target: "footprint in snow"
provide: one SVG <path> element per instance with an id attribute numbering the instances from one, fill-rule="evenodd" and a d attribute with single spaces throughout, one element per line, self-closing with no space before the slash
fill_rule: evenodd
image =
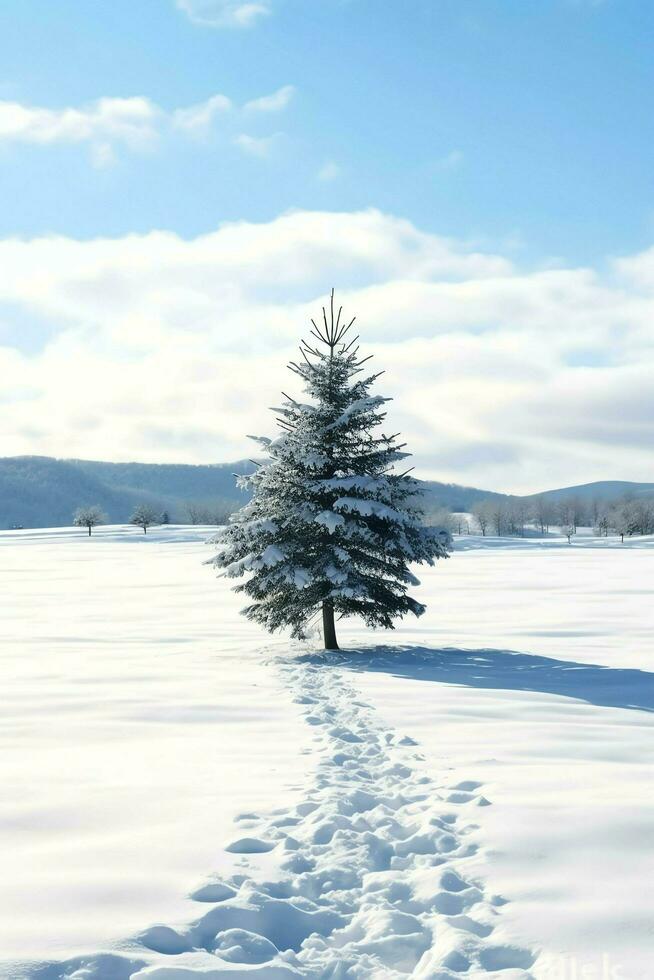
<path id="1" fill-rule="evenodd" d="M 225 850 L 230 853 L 241 854 L 252 854 L 265 853 L 271 851 L 275 847 L 275 843 L 257 838 L 246 837 L 237 839 L 226 846 Z"/>
<path id="2" fill-rule="evenodd" d="M 275 880 L 256 879 L 249 870 L 202 884 L 190 897 L 206 910 L 193 924 L 179 929 L 158 925 L 147 930 L 136 939 L 146 956 L 133 960 L 118 956 L 100 969 L 79 961 L 84 980 L 316 980 L 399 980 L 410 977 L 426 980 L 505 975 L 512 980 L 528 980 L 535 957 L 531 951 L 492 940 L 504 898 L 487 894 L 470 866 L 477 825 L 467 819 L 468 807 L 490 805 L 479 792 L 483 785 L 473 779 L 439 787 L 420 770 L 415 740 L 382 727 L 370 705 L 358 699 L 341 668 L 284 662 L 279 667 L 314 734 L 319 755 L 314 780 L 302 802 L 265 817 L 255 813 L 241 813 L 236 822 L 245 829 L 257 825 L 257 835 L 235 838 L 225 850 L 239 856 L 277 851 Z M 63 971 L 47 980 L 76 976 L 72 960 Z"/>

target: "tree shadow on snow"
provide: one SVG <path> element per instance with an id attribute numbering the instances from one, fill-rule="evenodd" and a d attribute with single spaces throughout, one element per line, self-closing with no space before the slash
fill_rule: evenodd
<path id="1" fill-rule="evenodd" d="M 521 691 L 563 696 L 579 700 L 595 706 L 624 708 L 654 712 L 654 674 L 642 670 L 616 668 L 558 660 L 514 651 L 486 649 L 470 650 L 451 648 L 430 648 L 419 646 L 375 646 L 310 655 L 301 659 L 324 665 L 330 664 L 358 671 L 387 673 L 395 677 L 492 690 Z"/>

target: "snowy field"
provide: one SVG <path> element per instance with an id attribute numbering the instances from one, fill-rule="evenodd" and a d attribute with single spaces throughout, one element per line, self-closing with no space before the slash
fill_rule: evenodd
<path id="1" fill-rule="evenodd" d="M 91 536 L 67 530 L 0 533 L 3 609 L 0 625 L 0 671 L 4 695 L 0 743 L 1 777 L 0 976 L 84 980 L 334 977 L 498 977 L 504 980 L 650 980 L 654 972 L 654 649 L 654 538 L 620 543 L 584 537 L 575 542 L 463 538 L 451 560 L 422 575 L 427 614 L 388 635 L 342 626 L 340 654 L 323 656 L 316 641 L 302 645 L 269 638 L 237 614 L 241 603 L 202 561 L 209 556 L 202 529 L 165 528 L 143 535 L 136 529 L 100 528 Z"/>

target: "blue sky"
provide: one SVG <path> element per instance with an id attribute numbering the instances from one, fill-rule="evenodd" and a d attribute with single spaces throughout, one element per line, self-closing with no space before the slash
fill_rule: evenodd
<path id="1" fill-rule="evenodd" d="M 358 315 L 364 343 L 385 370 L 394 428 L 403 430 L 423 476 L 516 492 L 603 479 L 651 480 L 654 437 L 654 46 L 654 4 L 647 0 L 156 0 L 4 0 L 0 19 L 0 456 L 23 453 L 128 460 L 201 462 L 238 459 L 251 452 L 245 433 L 271 431 L 268 408 L 291 383 L 284 367 L 307 322 L 334 285 L 348 312 Z"/>
<path id="2" fill-rule="evenodd" d="M 0 13 L 0 98 L 38 108 L 82 107 L 102 97 L 144 97 L 168 111 L 199 103 L 219 92 L 239 104 L 290 85 L 296 90 L 287 108 L 273 117 L 218 125 L 204 141 L 171 140 L 158 151 L 117 153 L 114 166 L 91 167 L 85 145 L 0 143 L 0 235 L 54 232 L 77 236 L 116 235 L 164 227 L 192 236 L 231 219 L 268 220 L 290 208 L 352 210 L 371 206 L 406 217 L 424 229 L 486 245 L 514 248 L 534 261 L 555 256 L 581 264 L 645 247 L 654 235 L 652 176 L 654 169 L 654 5 L 645 0 L 388 0 L 269 0 L 270 11 L 246 27 L 213 27 L 195 22 L 171 0 L 112 0 L 111 4 L 70 0 L 6 0 Z M 231 140 L 242 131 L 257 138 L 276 136 L 265 159 L 248 154 Z"/>

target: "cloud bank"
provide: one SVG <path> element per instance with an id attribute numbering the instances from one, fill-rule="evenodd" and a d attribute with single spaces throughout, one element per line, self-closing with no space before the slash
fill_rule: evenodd
<path id="1" fill-rule="evenodd" d="M 93 162 L 101 166 L 113 162 L 117 146 L 136 151 L 154 150 L 165 136 L 206 136 L 221 117 L 242 123 L 258 114 L 270 115 L 281 112 L 288 106 L 295 92 L 293 86 L 287 85 L 274 92 L 254 99 L 239 108 L 224 94 L 215 94 L 197 104 L 168 111 L 146 97 L 102 98 L 85 106 L 56 109 L 29 106 L 16 102 L 0 100 L 0 144 L 18 143 L 45 146 L 55 144 L 88 144 L 91 148 Z"/>
<path id="2" fill-rule="evenodd" d="M 245 433 L 271 431 L 275 423 L 266 406 L 277 404 L 279 389 L 294 386 L 284 364 L 333 284 L 348 315 L 357 314 L 363 346 L 387 372 L 380 381 L 382 392 L 396 397 L 389 407 L 393 427 L 404 431 L 423 476 L 521 492 L 601 478 L 650 479 L 654 430 L 654 250 L 608 263 L 604 273 L 589 268 L 519 269 L 506 257 L 423 232 L 407 221 L 373 210 L 354 213 L 293 212 L 266 223 L 232 223 L 189 241 L 167 231 L 83 242 L 63 237 L 0 241 L 0 443 L 3 455 L 31 453 L 127 460 L 204 462 L 235 459 L 251 452 Z"/>

